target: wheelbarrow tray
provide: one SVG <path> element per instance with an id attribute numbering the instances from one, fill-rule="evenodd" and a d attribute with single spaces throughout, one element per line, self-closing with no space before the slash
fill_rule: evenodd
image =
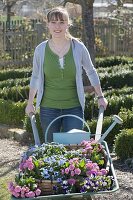
<path id="1" fill-rule="evenodd" d="M 105 147 L 105 150 L 107 154 L 110 164 L 109 169 L 109 175 L 113 176 L 114 180 L 114 184 L 112 190 L 101 191 L 95 192 L 78 193 L 62 194 L 54 195 L 40 196 L 32 198 L 16 198 L 12 196 L 11 199 L 12 200 L 35 200 L 33 199 L 41 200 L 45 200 L 60 199 L 60 200 L 67 199 L 71 199 L 71 198 L 73 199 L 77 197 L 79 198 L 86 197 L 89 199 L 89 196 L 91 200 L 91 196 L 96 195 L 100 195 L 105 194 L 112 193 L 118 190 L 119 188 L 119 187 L 117 179 L 114 168 L 110 154 L 107 143 L 104 140 L 101 144 Z"/>

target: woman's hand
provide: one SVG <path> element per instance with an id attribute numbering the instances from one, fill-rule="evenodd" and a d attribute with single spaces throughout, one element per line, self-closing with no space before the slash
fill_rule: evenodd
<path id="1" fill-rule="evenodd" d="M 108 103 L 107 99 L 105 97 L 101 97 L 103 98 L 98 99 L 98 107 L 103 106 L 105 110 L 106 110 Z"/>
<path id="2" fill-rule="evenodd" d="M 30 113 L 35 113 L 35 108 L 33 104 L 34 103 L 28 103 L 25 110 L 26 114 L 29 116 Z"/>

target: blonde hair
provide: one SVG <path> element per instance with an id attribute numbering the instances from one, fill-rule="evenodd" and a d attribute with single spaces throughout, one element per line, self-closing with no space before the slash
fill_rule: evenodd
<path id="1" fill-rule="evenodd" d="M 68 11 L 63 7 L 56 7 L 52 9 L 47 13 L 47 21 L 48 23 L 53 20 L 68 21 L 68 25 L 71 26 L 72 24 L 72 23 L 69 16 Z M 73 37 L 69 32 L 69 30 L 67 30 L 66 35 L 67 38 L 71 38 Z"/>

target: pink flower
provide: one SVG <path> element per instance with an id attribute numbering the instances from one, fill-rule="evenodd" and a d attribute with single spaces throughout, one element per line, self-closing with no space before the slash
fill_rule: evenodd
<path id="1" fill-rule="evenodd" d="M 71 164 L 73 164 L 73 159 L 70 159 L 69 162 Z"/>
<path id="2" fill-rule="evenodd" d="M 66 168 L 65 171 L 66 174 L 70 173 L 69 172 L 69 168 Z"/>
<path id="3" fill-rule="evenodd" d="M 106 169 L 102 169 L 100 170 L 102 173 L 102 175 L 106 175 L 107 174 L 107 170 Z"/>
<path id="4" fill-rule="evenodd" d="M 23 195 L 26 191 L 26 188 L 24 187 L 22 187 L 21 190 L 21 195 L 23 192 Z"/>
<path id="5" fill-rule="evenodd" d="M 32 170 L 34 168 L 34 164 L 33 163 L 29 163 L 31 164 L 27 164 L 29 165 L 27 166 L 29 170 Z"/>
<path id="6" fill-rule="evenodd" d="M 21 187 L 20 186 L 16 186 L 14 190 L 14 192 L 19 193 L 21 191 Z"/>
<path id="7" fill-rule="evenodd" d="M 39 189 L 38 188 L 35 192 L 36 196 L 39 196 L 41 194 L 41 190 Z"/>
<path id="8" fill-rule="evenodd" d="M 31 191 L 27 193 L 26 192 L 25 196 L 30 198 L 35 197 L 35 193 L 32 191 Z"/>
<path id="9" fill-rule="evenodd" d="M 83 140 L 81 143 L 81 145 L 87 145 L 88 143 L 88 141 Z"/>
<path id="10" fill-rule="evenodd" d="M 75 167 L 72 163 L 69 167 L 70 170 L 74 170 L 75 168 Z"/>
<path id="11" fill-rule="evenodd" d="M 74 179 L 68 179 L 68 183 L 71 185 L 74 185 L 76 182 L 76 180 Z"/>
<path id="12" fill-rule="evenodd" d="M 14 190 L 12 193 L 14 197 L 15 195 L 16 198 L 20 196 L 20 194 L 15 192 Z"/>
<path id="13" fill-rule="evenodd" d="M 93 175 L 97 175 L 97 171 L 95 170 L 90 170 L 92 171 L 87 171 L 86 174 L 88 176 Z"/>
<path id="14" fill-rule="evenodd" d="M 79 158 L 73 158 L 73 161 L 76 163 L 78 163 Z"/>
<path id="15" fill-rule="evenodd" d="M 15 187 L 14 188 L 13 182 L 9 182 L 8 187 L 8 189 L 11 193 L 13 191 Z"/>
<path id="16" fill-rule="evenodd" d="M 24 161 L 26 162 L 21 165 L 20 164 L 20 168 L 19 166 L 20 170 L 23 168 L 24 169 L 29 168 L 27 169 L 32 170 L 34 167 L 34 165 L 32 161 L 32 157 L 29 157 L 28 160 Z"/>
<path id="17" fill-rule="evenodd" d="M 23 169 L 23 165 L 25 164 L 21 163 L 20 163 L 19 167 L 19 171 L 22 171 Z"/>
<path id="18" fill-rule="evenodd" d="M 75 174 L 79 175 L 81 172 L 82 171 L 78 168 L 77 168 L 74 170 Z"/>
<path id="19" fill-rule="evenodd" d="M 87 145 L 86 145 L 85 149 L 88 150 L 92 150 L 93 149 L 91 145 L 89 144 Z"/>
<path id="20" fill-rule="evenodd" d="M 27 194 L 30 190 L 27 186 L 25 189 L 27 190 L 24 192 L 27 192 Z"/>
<path id="21" fill-rule="evenodd" d="M 97 174 L 98 176 L 102 176 L 102 172 L 100 171 L 98 171 Z"/>
<path id="22" fill-rule="evenodd" d="M 23 169 L 26 169 L 27 167 L 27 163 L 24 163 L 23 165 Z"/>
<path id="23" fill-rule="evenodd" d="M 64 169 L 61 170 L 62 175 L 64 175 L 65 171 L 64 173 Z"/>
<path id="24" fill-rule="evenodd" d="M 86 163 L 86 168 L 90 170 L 93 169 L 93 164 L 90 160 L 90 162 Z"/>
<path id="25" fill-rule="evenodd" d="M 22 197 L 20 198 L 25 198 L 25 194 L 23 193 L 22 192 L 20 196 Z"/>
<path id="26" fill-rule="evenodd" d="M 76 174 L 75 173 L 74 171 L 71 171 L 71 175 L 72 177 Z"/>

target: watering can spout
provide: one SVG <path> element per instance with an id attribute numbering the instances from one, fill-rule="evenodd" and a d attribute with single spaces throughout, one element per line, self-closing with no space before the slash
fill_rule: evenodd
<path id="1" fill-rule="evenodd" d="M 102 136 L 99 140 L 99 142 L 101 142 L 106 138 L 104 137 L 108 137 L 107 136 L 112 129 L 113 129 L 116 124 L 122 124 L 123 122 L 123 121 L 119 116 L 115 115 L 113 115 L 113 119 L 114 121 L 113 122 L 110 126 Z"/>
<path id="2" fill-rule="evenodd" d="M 114 114 L 113 119 L 116 123 L 121 124 L 123 123 L 123 120 L 117 115 L 115 115 Z"/>

